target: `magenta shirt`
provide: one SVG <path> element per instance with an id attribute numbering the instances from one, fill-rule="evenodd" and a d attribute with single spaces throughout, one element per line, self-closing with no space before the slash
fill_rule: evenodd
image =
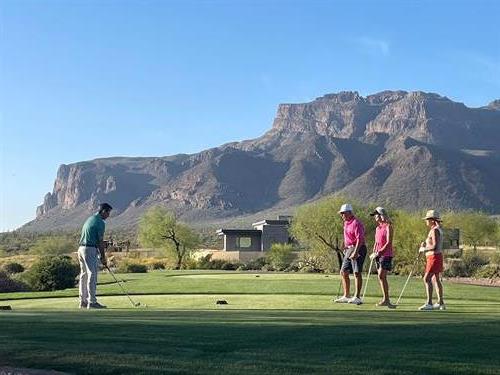
<path id="1" fill-rule="evenodd" d="M 377 252 L 384 246 L 387 241 L 387 232 L 388 224 L 386 223 L 381 223 L 377 226 L 375 234 L 375 251 Z M 380 256 L 389 257 L 393 257 L 393 252 L 392 241 L 391 243 L 387 245 L 387 246 L 383 252 L 379 254 Z"/>
<path id="2" fill-rule="evenodd" d="M 349 221 L 344 222 L 344 243 L 346 247 L 353 246 L 355 245 L 359 238 L 359 245 L 365 244 L 365 232 L 363 224 L 356 218 L 354 217 Z"/>

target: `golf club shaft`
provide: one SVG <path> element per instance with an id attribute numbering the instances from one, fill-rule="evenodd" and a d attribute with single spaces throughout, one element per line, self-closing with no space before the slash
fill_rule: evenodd
<path id="1" fill-rule="evenodd" d="M 398 306 L 401 299 L 405 289 L 412 275 L 420 257 L 420 252 L 419 252 L 415 261 L 410 272 L 401 292 L 398 299 L 396 303 Z"/>
<path id="2" fill-rule="evenodd" d="M 336 298 L 339 298 L 339 296 L 342 284 L 342 277 L 339 282 L 339 284 L 337 292 Z"/>
<path id="3" fill-rule="evenodd" d="M 374 258 L 371 258 L 370 264 L 367 273 L 366 281 L 362 297 L 362 300 L 364 300 L 365 295 L 367 288 L 370 275 L 372 267 L 373 261 Z"/>
<path id="4" fill-rule="evenodd" d="M 131 298 L 124 288 L 121 284 L 119 280 L 117 279 L 115 275 L 107 265 L 106 267 L 114 279 L 120 287 L 123 292 L 128 298 L 132 305 L 135 307 L 137 306 L 136 304 Z"/>

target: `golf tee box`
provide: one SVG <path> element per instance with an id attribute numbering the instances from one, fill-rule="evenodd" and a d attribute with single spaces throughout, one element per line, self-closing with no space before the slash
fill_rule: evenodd
<path id="1" fill-rule="evenodd" d="M 0 308 L 0 310 L 12 310 L 11 306 L 9 305 L 1 305 Z"/>

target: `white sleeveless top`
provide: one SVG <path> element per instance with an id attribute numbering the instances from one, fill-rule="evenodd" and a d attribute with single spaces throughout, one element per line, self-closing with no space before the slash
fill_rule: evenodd
<path id="1" fill-rule="evenodd" d="M 443 244 L 443 231 L 441 227 L 434 227 L 432 228 L 431 228 L 428 235 L 426 239 L 426 247 L 431 247 L 431 236 L 434 229 L 437 229 L 439 233 L 439 239 L 436 245 L 434 250 L 428 251 L 426 252 L 426 256 L 428 256 L 442 252 Z"/>

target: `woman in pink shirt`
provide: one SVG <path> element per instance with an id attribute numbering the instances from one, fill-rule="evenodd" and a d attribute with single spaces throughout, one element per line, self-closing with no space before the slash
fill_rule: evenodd
<path id="1" fill-rule="evenodd" d="M 387 278 L 387 272 L 392 269 L 393 248 L 392 244 L 393 234 L 392 222 L 383 207 L 378 207 L 370 215 L 375 217 L 377 224 L 375 235 L 375 241 L 372 254 L 370 256 L 371 259 L 375 259 L 377 267 L 379 281 L 383 294 L 383 299 L 375 306 L 385 306 L 393 309 L 395 305 L 391 304 L 389 296 L 389 288 Z"/>

